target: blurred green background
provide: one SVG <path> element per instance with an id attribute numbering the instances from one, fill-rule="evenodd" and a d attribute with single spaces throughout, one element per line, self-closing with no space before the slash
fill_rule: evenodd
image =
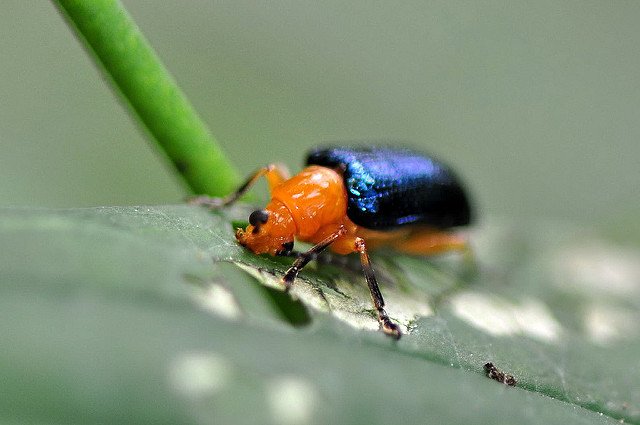
<path id="1" fill-rule="evenodd" d="M 515 217 L 524 221 L 536 217 L 566 218 L 586 223 L 634 221 L 640 209 L 640 2 L 551 1 L 525 2 L 407 1 L 403 2 L 215 1 L 167 2 L 128 0 L 123 2 L 243 175 L 266 162 L 281 161 L 297 171 L 308 148 L 324 141 L 379 140 L 405 140 L 451 163 L 465 179 L 483 215 Z M 78 206 L 177 203 L 187 194 L 184 187 L 110 88 L 50 1 L 5 0 L 0 9 L 0 206 Z"/>

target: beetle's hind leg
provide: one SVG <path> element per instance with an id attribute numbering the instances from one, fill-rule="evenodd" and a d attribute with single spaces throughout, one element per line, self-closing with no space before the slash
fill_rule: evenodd
<path id="1" fill-rule="evenodd" d="M 466 275 L 471 276 L 477 275 L 479 268 L 474 252 L 472 248 L 465 237 L 456 233 L 428 228 L 424 228 L 414 232 L 404 239 L 399 239 L 391 244 L 394 249 L 400 252 L 415 255 L 435 255 L 450 252 L 456 252 L 461 254 Z"/>
<path id="2" fill-rule="evenodd" d="M 355 249 L 359 252 L 362 268 L 365 275 L 365 279 L 369 288 L 372 300 L 377 313 L 379 323 L 384 333 L 396 339 L 401 338 L 401 332 L 398 326 L 391 321 L 384 308 L 385 303 L 378 284 L 367 252 L 365 243 L 363 239 L 359 237 L 356 237 L 355 242 Z"/>
<path id="3" fill-rule="evenodd" d="M 392 244 L 393 248 L 399 252 L 416 255 L 431 255 L 454 251 L 463 253 L 469 249 L 467 241 L 464 237 L 455 233 L 428 228 L 424 228 L 411 233 L 407 238 L 399 239 Z"/>
<path id="4" fill-rule="evenodd" d="M 289 178 L 289 173 L 285 166 L 280 164 L 271 164 L 257 170 L 247 178 L 247 180 L 234 192 L 222 198 L 210 197 L 206 195 L 196 196 L 188 199 L 188 203 L 207 207 L 211 209 L 218 209 L 233 204 L 251 188 L 264 175 L 268 182 L 270 191 L 277 186 Z"/>

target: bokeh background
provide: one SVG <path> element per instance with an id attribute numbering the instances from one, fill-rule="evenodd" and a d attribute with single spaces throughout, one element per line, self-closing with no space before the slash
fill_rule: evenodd
<path id="1" fill-rule="evenodd" d="M 325 141 L 404 140 L 451 163 L 467 182 L 483 216 L 507 216 L 524 222 L 542 217 L 599 225 L 610 223 L 622 229 L 640 216 L 640 2 L 631 1 L 604 2 L 600 1 L 406 1 L 400 2 L 324 1 L 205 1 L 173 2 L 123 0 L 127 8 L 243 175 L 266 162 L 280 161 L 297 171 L 308 148 Z M 43 0 L 4 0 L 0 12 L 0 206 L 77 207 L 81 206 L 178 203 L 188 193 L 102 76 L 51 3 Z"/>

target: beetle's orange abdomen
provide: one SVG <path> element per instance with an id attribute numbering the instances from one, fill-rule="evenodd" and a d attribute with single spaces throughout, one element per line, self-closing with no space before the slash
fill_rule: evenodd
<path id="1" fill-rule="evenodd" d="M 272 199 L 279 201 L 288 208 L 295 223 L 298 237 L 304 241 L 317 233 L 321 227 L 331 224 L 341 224 L 346 217 L 347 199 L 346 189 L 341 176 L 334 170 L 319 166 L 309 166 L 292 178 L 273 188 L 272 193 Z"/>

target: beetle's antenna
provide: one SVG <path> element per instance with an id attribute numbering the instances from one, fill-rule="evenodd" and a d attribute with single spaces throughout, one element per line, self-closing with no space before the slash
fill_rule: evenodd
<path id="1" fill-rule="evenodd" d="M 234 192 L 224 197 L 220 198 L 210 197 L 205 195 L 192 197 L 187 201 L 191 204 L 205 206 L 211 209 L 221 208 L 232 204 L 247 192 L 259 179 L 259 178 L 276 169 L 275 165 L 269 165 L 269 166 L 258 169 Z"/>
<path id="2" fill-rule="evenodd" d="M 362 238 L 357 237 L 355 242 L 356 248 L 360 254 L 361 263 L 367 284 L 369 288 L 372 300 L 378 316 L 378 320 L 384 333 L 396 339 L 401 338 L 401 333 L 399 327 L 391 321 L 384 309 L 384 300 L 380 290 L 367 252 L 365 243 Z"/>
<path id="3" fill-rule="evenodd" d="M 338 238 L 346 233 L 347 231 L 345 227 L 341 226 L 338 230 L 324 239 L 304 253 L 301 253 L 292 265 L 287 271 L 282 279 L 282 281 L 287 291 L 289 290 L 298 274 L 301 270 L 321 252 L 334 242 Z"/>

